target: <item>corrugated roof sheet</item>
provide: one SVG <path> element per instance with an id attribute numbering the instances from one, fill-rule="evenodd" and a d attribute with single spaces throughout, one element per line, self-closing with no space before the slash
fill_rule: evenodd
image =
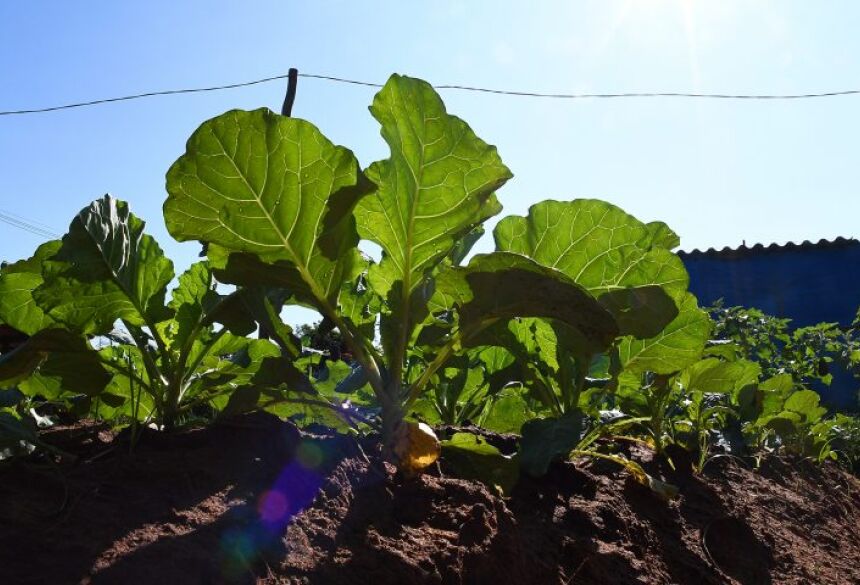
<path id="1" fill-rule="evenodd" d="M 712 257 L 729 259 L 755 255 L 797 251 L 802 250 L 813 250 L 839 248 L 854 246 L 860 244 L 857 239 L 851 238 L 838 237 L 832 240 L 822 239 L 817 242 L 811 242 L 805 239 L 802 243 L 789 242 L 782 244 L 773 243 L 766 246 L 760 243 L 750 247 L 743 245 L 736 248 L 726 247 L 720 249 L 710 248 L 706 250 L 695 249 L 688 251 L 679 251 L 678 255 L 684 258 Z"/>

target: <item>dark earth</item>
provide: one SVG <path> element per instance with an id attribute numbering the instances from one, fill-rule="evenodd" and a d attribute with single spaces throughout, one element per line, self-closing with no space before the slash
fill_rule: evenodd
<path id="1" fill-rule="evenodd" d="M 59 460 L 20 459 L 0 465 L 0 584 L 131 584 L 360 583 L 624 584 L 631 583 L 860 584 L 860 481 L 833 464 L 819 466 L 807 461 L 766 456 L 758 467 L 731 457 L 714 458 L 699 475 L 655 463 L 644 449 L 632 453 L 649 472 L 680 487 L 680 498 L 666 503 L 610 462 L 562 462 L 541 479 L 522 479 L 510 497 L 504 499 L 482 484 L 450 477 L 443 463 L 418 479 L 400 479 L 378 463 L 372 442 L 341 436 L 311 435 L 268 415 L 256 413 L 203 429 L 172 434 L 145 433 L 131 453 L 126 438 L 94 423 L 54 428 L 43 439 L 74 456 Z"/>

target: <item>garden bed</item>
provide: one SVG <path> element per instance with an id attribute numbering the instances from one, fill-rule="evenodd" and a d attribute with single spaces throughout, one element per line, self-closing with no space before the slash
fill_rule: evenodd
<path id="1" fill-rule="evenodd" d="M 766 457 L 757 471 L 732 458 L 716 458 L 697 476 L 656 464 L 645 450 L 631 453 L 649 472 L 680 487 L 680 498 L 666 503 L 609 462 L 557 463 L 541 480 L 522 479 L 508 499 L 480 483 L 454 478 L 443 464 L 417 479 L 400 479 L 378 465 L 372 442 L 362 443 L 348 436 L 307 435 L 269 415 L 255 414 L 207 428 L 170 435 L 145 434 L 131 455 L 124 439 L 93 423 L 59 428 L 46 433 L 45 440 L 77 457 L 57 464 L 21 459 L 0 467 L 0 575 L 4 583 L 494 583 L 858 583 L 860 575 L 860 481 L 833 465 L 818 466 L 801 461 Z"/>

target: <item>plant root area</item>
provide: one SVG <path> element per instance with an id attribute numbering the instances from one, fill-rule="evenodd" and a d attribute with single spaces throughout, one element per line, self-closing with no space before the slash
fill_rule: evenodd
<path id="1" fill-rule="evenodd" d="M 680 487 L 680 497 L 667 503 L 610 462 L 561 462 L 541 479 L 524 478 L 507 499 L 480 483 L 453 478 L 443 463 L 419 478 L 401 478 L 379 462 L 373 444 L 342 435 L 311 435 L 266 414 L 253 414 L 211 427 L 172 434 L 144 433 L 131 453 L 126 439 L 90 422 L 46 431 L 44 440 L 75 456 L 57 461 L 30 457 L 0 465 L 0 584 L 358 584 L 489 583 L 493 585 L 541 583 L 636 584 L 853 584 L 860 583 L 860 480 L 833 465 L 769 457 L 755 470 L 730 456 L 713 459 L 699 475 L 682 470 L 689 462 L 676 463 L 677 471 L 655 461 L 646 450 L 631 453 L 651 473 Z"/>

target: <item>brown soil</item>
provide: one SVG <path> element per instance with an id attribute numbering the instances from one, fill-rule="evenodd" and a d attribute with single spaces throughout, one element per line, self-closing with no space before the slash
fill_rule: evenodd
<path id="1" fill-rule="evenodd" d="M 344 437 L 312 437 L 266 415 L 253 415 L 228 424 L 169 436 L 145 434 L 132 455 L 123 440 L 93 424 L 52 430 L 44 439 L 78 456 L 77 460 L 56 465 L 30 460 L 0 466 L 0 584 L 148 583 L 167 584 L 266 583 L 491 583 L 495 585 L 541 583 L 746 583 L 860 584 L 860 481 L 835 467 L 769 458 L 755 472 L 732 458 L 713 459 L 702 476 L 673 472 L 636 453 L 648 470 L 681 487 L 680 499 L 666 503 L 610 464 L 559 463 L 542 480 L 522 480 L 511 498 L 503 499 L 479 483 L 449 477 L 444 466 L 413 481 L 394 478 L 388 469 L 372 465 L 372 446 Z"/>

